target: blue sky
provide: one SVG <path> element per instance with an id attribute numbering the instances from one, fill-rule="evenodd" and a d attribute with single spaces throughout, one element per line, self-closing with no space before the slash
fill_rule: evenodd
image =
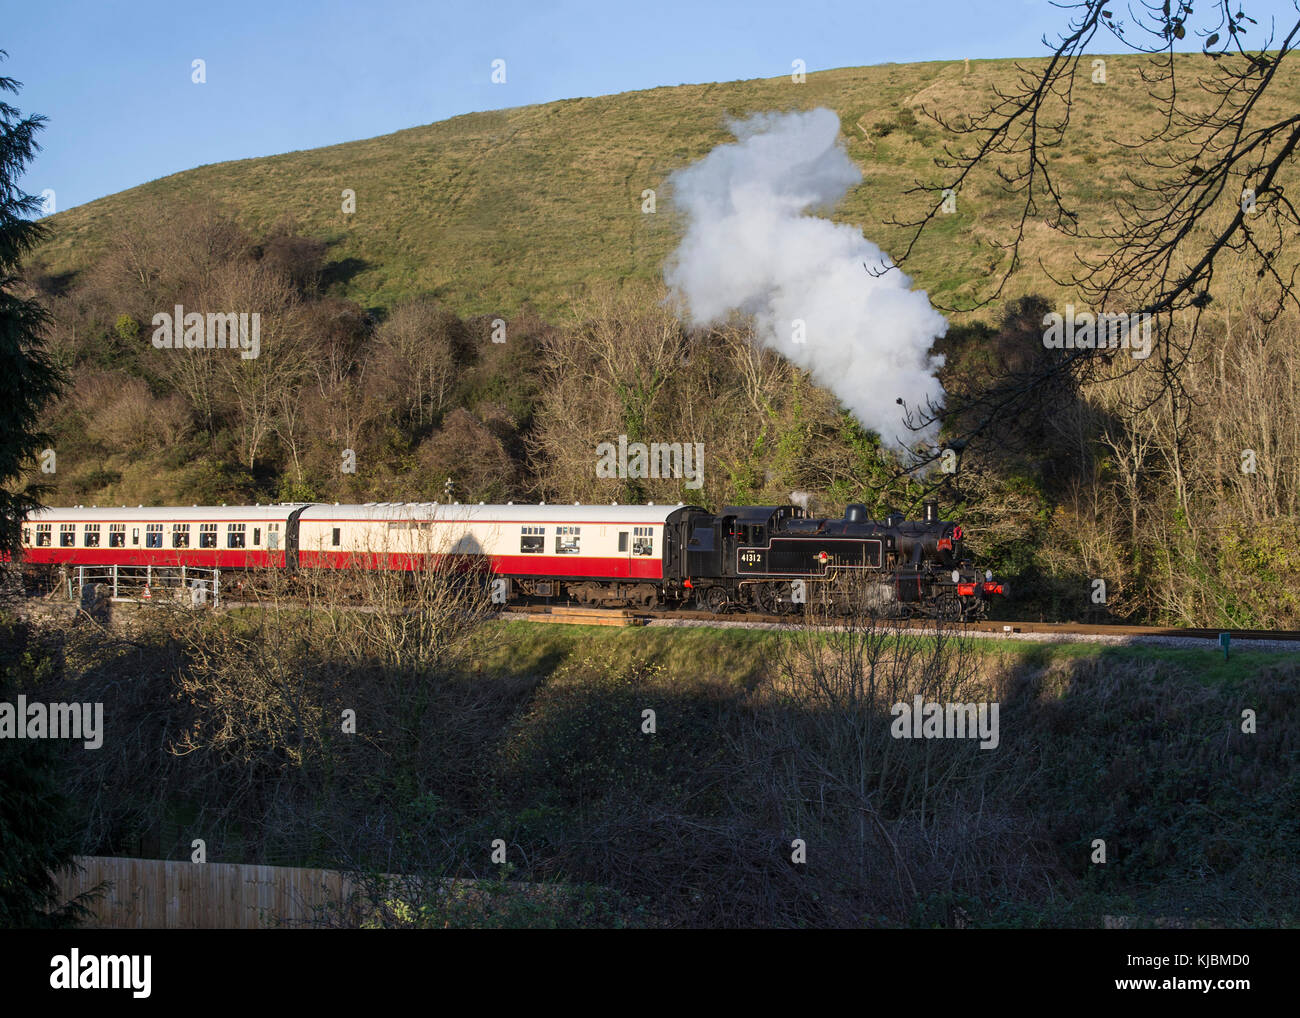
<path id="1" fill-rule="evenodd" d="M 50 117 L 37 160 L 22 184 L 32 194 L 53 188 L 60 210 L 197 165 L 303 149 L 367 138 L 469 112 L 690 82 L 725 81 L 788 74 L 796 57 L 810 70 L 881 63 L 1039 55 L 1044 35 L 1059 32 L 1069 15 L 1044 0 L 697 0 L 631 4 L 621 0 L 413 2 L 409 0 L 325 3 L 223 0 L 214 3 L 82 0 L 47 0 L 6 11 L 0 44 L 9 54 L 0 71 L 25 83 L 15 105 Z M 1292 2 L 1243 0 L 1262 26 L 1271 11 L 1290 24 L 1296 17 Z M 506 60 L 506 84 L 491 83 L 492 60 Z M 194 59 L 206 62 L 206 84 L 191 82 Z M 1101 52 L 1119 50 L 1109 39 Z"/>

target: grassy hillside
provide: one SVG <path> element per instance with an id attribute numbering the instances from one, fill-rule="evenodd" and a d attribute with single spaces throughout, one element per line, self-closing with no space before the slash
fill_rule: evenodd
<path id="1" fill-rule="evenodd" d="M 783 78 L 673 87 L 473 114 L 364 141 L 264 158 L 209 165 L 164 178 L 53 216 L 56 237 L 38 256 L 54 274 L 81 271 L 92 262 L 115 227 L 147 207 L 176 200 L 218 200 L 256 233 L 287 213 L 303 232 L 328 241 L 332 292 L 368 307 L 386 307 L 417 294 L 432 295 L 461 314 L 512 313 L 528 302 L 548 318 L 593 280 L 656 278 L 679 233 L 664 178 L 729 138 L 726 119 L 755 112 L 826 106 L 839 112 L 849 152 L 866 177 L 835 215 L 860 226 L 889 253 L 901 250 L 904 232 L 887 224 L 919 207 L 905 192 L 916 180 L 935 181 L 934 157 L 942 152 L 942 131 L 920 113 L 922 106 L 950 115 L 975 113 L 990 104 L 995 88 L 1013 89 L 1019 73 L 1015 61 L 958 61 L 843 69 L 810 74 L 802 85 Z M 1137 156 L 1118 143 L 1136 141 L 1159 115 L 1139 77 L 1140 57 L 1106 57 L 1107 84 L 1092 84 L 1087 70 L 1080 71 L 1071 141 L 1059 153 L 1055 170 L 1086 227 L 1105 219 Z M 956 214 L 942 218 L 908 267 L 918 284 L 946 303 L 969 295 L 999 261 L 990 245 L 1019 214 L 990 174 L 961 193 Z M 1016 291 L 1053 293 L 1037 259 L 1060 272 L 1071 264 L 1071 250 L 1041 222 L 1030 229 Z M 1300 106 L 1300 83 L 1289 64 L 1270 99 L 1281 109 Z M 658 190 L 657 214 L 639 211 L 644 188 Z M 341 191 L 356 191 L 356 213 L 343 215 Z M 1187 71 L 1203 57 L 1187 56 Z"/>

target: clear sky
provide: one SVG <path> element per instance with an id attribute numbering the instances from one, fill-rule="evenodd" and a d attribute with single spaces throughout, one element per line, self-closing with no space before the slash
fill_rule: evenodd
<path id="1" fill-rule="evenodd" d="M 197 165 L 363 139 L 473 111 L 684 83 L 736 80 L 789 74 L 792 59 L 803 59 L 809 71 L 880 63 L 1041 55 L 1043 34 L 1055 37 L 1070 15 L 1044 0 L 665 0 L 640 4 L 618 0 L 460 0 L 454 3 L 388 0 L 312 3 L 305 0 L 118 0 L 5 0 L 0 47 L 10 53 L 0 72 L 25 83 L 15 105 L 50 117 L 37 160 L 22 184 L 32 194 L 53 188 L 59 210 Z M 1263 27 L 1272 12 L 1289 25 L 1297 18 L 1292 0 L 1242 0 Z M 492 83 L 492 60 L 506 60 L 506 83 Z M 192 83 L 192 61 L 205 61 L 206 83 Z M 1117 52 L 1121 46 L 1108 39 L 1098 51 Z"/>

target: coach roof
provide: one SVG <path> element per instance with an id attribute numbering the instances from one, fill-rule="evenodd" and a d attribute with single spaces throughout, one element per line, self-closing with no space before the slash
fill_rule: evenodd
<path id="1" fill-rule="evenodd" d="M 313 505 L 300 516 L 301 522 L 355 520 L 471 522 L 483 522 L 563 524 L 661 525 L 679 511 L 699 507 L 681 505 L 625 505 L 511 504 L 507 505 L 427 503 L 403 503 L 369 503 L 362 505 Z"/>
<path id="2" fill-rule="evenodd" d="M 260 506 L 123 507 L 51 507 L 33 512 L 27 518 L 34 522 L 118 522 L 170 522 L 283 521 L 302 504 L 280 504 Z"/>

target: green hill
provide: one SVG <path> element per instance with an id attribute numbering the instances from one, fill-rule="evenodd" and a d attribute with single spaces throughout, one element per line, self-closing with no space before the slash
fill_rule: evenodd
<path id="1" fill-rule="evenodd" d="M 905 231 L 887 224 L 921 207 L 904 193 L 918 178 L 933 183 L 944 134 L 920 109 L 971 115 L 989 104 L 995 87 L 1011 89 L 1019 75 L 1015 61 L 957 61 L 833 70 L 810 74 L 802 85 L 784 78 L 674 87 L 471 114 L 373 139 L 306 151 L 199 167 L 58 214 L 50 219 L 57 235 L 38 255 L 51 273 L 76 272 L 91 264 L 116 225 L 152 204 L 201 199 L 222 202 L 254 233 L 289 214 L 301 231 L 329 242 L 331 292 L 369 307 L 385 307 L 417 294 L 432 295 L 462 314 L 512 313 L 527 302 L 549 318 L 588 283 L 599 279 L 656 278 L 680 231 L 664 178 L 729 138 L 725 121 L 754 112 L 826 106 L 839 112 L 849 152 L 866 178 L 836 212 L 891 253 L 901 249 Z M 1086 224 L 1105 218 L 1137 156 L 1119 146 L 1155 124 L 1158 112 L 1138 77 L 1141 57 L 1107 57 L 1107 84 L 1091 84 L 1087 68 L 1080 71 L 1070 140 L 1058 155 L 1055 170 Z M 945 302 L 969 295 L 999 261 L 989 241 L 1003 238 L 1019 211 L 989 173 L 964 189 L 955 215 L 942 217 L 908 266 L 917 283 Z M 1069 248 L 1040 222 L 1031 226 L 1016 292 L 1053 291 L 1036 258 L 1063 270 L 1071 264 Z M 1289 71 L 1270 99 L 1281 108 L 1300 106 L 1300 83 Z M 644 188 L 658 190 L 657 214 L 640 212 Z M 356 191 L 356 213 L 341 212 L 344 188 Z"/>

